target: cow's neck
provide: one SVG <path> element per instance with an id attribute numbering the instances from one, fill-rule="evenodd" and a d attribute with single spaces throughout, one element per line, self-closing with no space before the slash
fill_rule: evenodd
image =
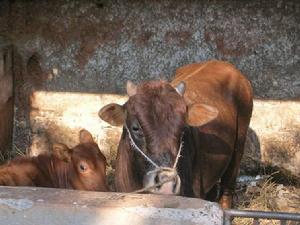
<path id="1" fill-rule="evenodd" d="M 39 155 L 36 159 L 38 160 L 34 161 L 38 164 L 39 171 L 39 177 L 37 177 L 36 181 L 37 185 L 58 188 L 72 188 L 72 186 L 70 180 L 69 169 L 70 163 L 67 163 L 59 159 L 52 155 L 51 156 L 45 155 Z"/>
<path id="2" fill-rule="evenodd" d="M 133 149 L 131 149 L 128 138 L 126 135 L 126 131 L 124 129 L 123 131 L 117 152 L 116 177 L 116 187 L 117 191 L 126 192 L 130 192 L 141 188 L 142 187 L 142 183 L 138 176 L 138 170 L 137 172 L 138 167 L 135 167 L 134 153 L 136 154 Z"/>

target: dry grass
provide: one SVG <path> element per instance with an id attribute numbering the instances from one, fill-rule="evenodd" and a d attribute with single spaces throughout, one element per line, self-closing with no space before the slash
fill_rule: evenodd
<path id="1" fill-rule="evenodd" d="M 25 156 L 26 154 L 14 144 L 13 147 L 14 150 L 12 151 L 16 153 L 14 154 L 17 156 Z"/>
<path id="2" fill-rule="evenodd" d="M 2 150 L 1 148 L 0 153 L 0 165 L 7 161 L 8 160 L 12 159 L 11 158 L 11 151 L 10 153 L 9 149 L 6 149 Z"/>
<path id="3" fill-rule="evenodd" d="M 0 165 L 5 161 L 5 157 L 1 150 L 0 151 Z"/>
<path id="4" fill-rule="evenodd" d="M 278 197 L 278 188 L 279 184 L 274 181 L 272 174 L 267 179 L 256 186 L 248 186 L 246 190 L 244 200 L 237 204 L 237 208 L 240 209 L 246 210 L 269 211 L 281 211 L 276 202 L 276 200 Z M 253 219 L 245 218 L 235 218 L 232 223 L 234 225 L 253 225 Z M 276 220 L 260 220 L 260 225 L 280 225 L 280 221 Z M 299 222 L 295 222 L 289 221 L 286 225 L 299 225 Z"/>
<path id="5" fill-rule="evenodd" d="M 17 156 L 25 156 L 26 154 L 25 152 L 20 149 L 14 144 L 13 145 L 13 151 L 10 149 L 6 149 L 2 150 L 4 151 L 0 150 L 0 165 L 7 161 L 12 159 Z"/>
<path id="6" fill-rule="evenodd" d="M 273 182 L 271 177 L 269 177 L 262 185 L 260 189 L 254 188 L 256 187 L 251 188 L 251 187 L 247 188 L 247 190 L 245 194 L 249 196 L 250 197 L 248 201 L 241 202 L 238 206 L 239 209 L 266 211 L 276 211 L 276 208 L 274 207 L 274 203 L 272 203 L 272 198 L 273 200 L 276 196 L 276 183 Z M 233 222 L 233 224 L 238 225 L 249 225 L 253 224 L 253 220 L 252 219 L 244 218 L 235 218 Z M 274 221 L 269 221 L 265 223 L 267 221 L 263 221 L 259 224 L 278 224 Z"/>
<path id="7" fill-rule="evenodd" d="M 107 183 L 111 191 L 116 191 L 114 182 L 115 170 L 115 162 L 117 155 L 116 147 L 113 145 L 112 144 L 114 143 L 108 143 L 112 145 L 111 146 L 109 150 L 109 154 L 106 154 L 107 163 L 108 163 L 107 169 L 106 171 L 107 179 Z"/>

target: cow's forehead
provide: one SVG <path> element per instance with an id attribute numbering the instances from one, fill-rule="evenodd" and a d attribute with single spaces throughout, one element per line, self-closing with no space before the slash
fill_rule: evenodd
<path id="1" fill-rule="evenodd" d="M 155 129 L 155 133 L 166 132 L 163 130 L 168 129 L 168 133 L 172 133 L 172 129 L 175 133 L 176 128 L 180 129 L 181 126 L 184 121 L 184 117 L 186 110 L 186 105 L 184 101 L 182 96 L 180 96 L 172 86 L 165 82 L 151 82 L 150 84 L 148 83 L 139 86 L 138 91 L 136 95 L 130 97 L 127 103 L 128 116 L 131 118 L 136 117 L 144 128 L 153 132 Z"/>
<path id="2" fill-rule="evenodd" d="M 94 163 L 95 156 L 97 156 L 99 149 L 94 144 L 90 143 L 83 143 L 78 145 L 73 148 L 73 155 L 75 155 L 79 157 L 80 158 L 93 161 Z"/>
<path id="3" fill-rule="evenodd" d="M 182 101 L 182 98 L 176 91 L 168 82 L 164 81 L 148 81 L 138 85 L 136 95 L 133 96 L 129 98 L 129 101 L 134 105 L 150 105 L 150 106 L 156 103 L 165 102 L 175 105 Z"/>
<path id="4" fill-rule="evenodd" d="M 147 114 L 147 113 L 151 115 L 160 114 L 164 114 L 168 113 L 172 114 L 176 113 L 175 108 L 184 108 L 185 104 L 181 96 L 178 95 L 175 90 L 164 90 L 157 88 L 159 89 L 152 89 L 141 92 L 138 92 L 136 95 L 129 98 L 128 103 L 129 110 L 133 110 L 132 114 L 136 111 L 137 114 Z"/>
<path id="5" fill-rule="evenodd" d="M 171 85 L 168 82 L 160 80 L 156 80 L 152 81 L 147 81 L 142 83 L 137 86 L 137 91 L 140 92 L 144 92 L 153 90 L 157 90 L 162 89 L 160 90 L 167 89 L 172 89 Z"/>

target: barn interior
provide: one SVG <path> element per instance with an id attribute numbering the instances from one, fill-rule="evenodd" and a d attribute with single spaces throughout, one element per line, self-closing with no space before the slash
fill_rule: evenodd
<path id="1" fill-rule="evenodd" d="M 300 109 L 300 4 L 297 0 L 253 1 L 204 0 L 198 1 L 135 1 L 110 1 L 106 0 L 70 1 L 57 0 L 45 1 L 0 0 L 0 158 L 2 162 L 20 155 L 34 155 L 51 151 L 51 143 L 62 142 L 71 147 L 78 143 L 78 131 L 83 128 L 90 131 L 108 160 L 109 187 L 113 190 L 114 164 L 121 128 L 111 126 L 98 118 L 98 112 L 101 107 L 111 102 L 124 103 L 127 98 L 125 90 L 126 81 L 130 80 L 136 83 L 146 80 L 159 79 L 171 80 L 177 68 L 187 64 L 213 59 L 217 59 L 231 62 L 251 81 L 254 92 L 254 108 L 247 139 L 245 152 L 241 167 L 241 179 L 253 176 L 267 177 L 263 184 L 269 184 L 268 188 L 278 190 L 278 194 L 291 196 L 296 202 L 287 203 L 287 199 L 279 199 L 271 204 L 268 200 L 265 209 L 279 211 L 300 212 L 300 119 L 299 115 Z M 252 205 L 243 196 L 236 200 L 244 208 L 243 200 L 247 201 L 247 206 Z M 261 195 L 265 192 L 254 187 L 251 191 L 256 195 Z M 252 192 L 241 185 L 241 192 Z"/>

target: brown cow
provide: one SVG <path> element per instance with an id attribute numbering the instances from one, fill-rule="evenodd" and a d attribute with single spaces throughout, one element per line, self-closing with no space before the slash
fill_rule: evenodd
<path id="1" fill-rule="evenodd" d="M 133 191 L 142 187 L 150 188 L 156 184 L 160 184 L 156 188 L 152 188 L 149 192 L 164 194 L 179 194 L 185 196 L 198 197 L 210 200 L 216 200 L 216 189 L 220 181 L 221 193 L 220 203 L 224 209 L 232 206 L 232 197 L 243 151 L 247 132 L 252 112 L 253 99 L 250 82 L 231 64 L 220 61 L 209 61 L 201 63 L 187 65 L 178 69 L 174 80 L 170 83 L 162 81 L 150 81 L 137 86 L 128 81 L 127 85 L 128 101 L 122 106 L 114 103 L 104 106 L 99 112 L 100 118 L 113 125 L 124 125 L 123 131 L 119 145 L 116 166 L 116 187 L 118 191 L 127 192 Z"/>
<path id="2" fill-rule="evenodd" d="M 80 144 L 71 149 L 69 149 L 65 144 L 53 144 L 53 150 L 52 154 L 42 154 L 35 157 L 22 157 L 11 161 L 0 167 L 0 185 L 7 186 L 35 186 L 42 187 L 63 188 L 84 190 L 97 191 L 108 191 L 106 184 L 106 158 L 100 151 L 97 144 L 94 141 L 91 134 L 85 130 L 81 130 L 79 135 L 80 137 Z"/>

